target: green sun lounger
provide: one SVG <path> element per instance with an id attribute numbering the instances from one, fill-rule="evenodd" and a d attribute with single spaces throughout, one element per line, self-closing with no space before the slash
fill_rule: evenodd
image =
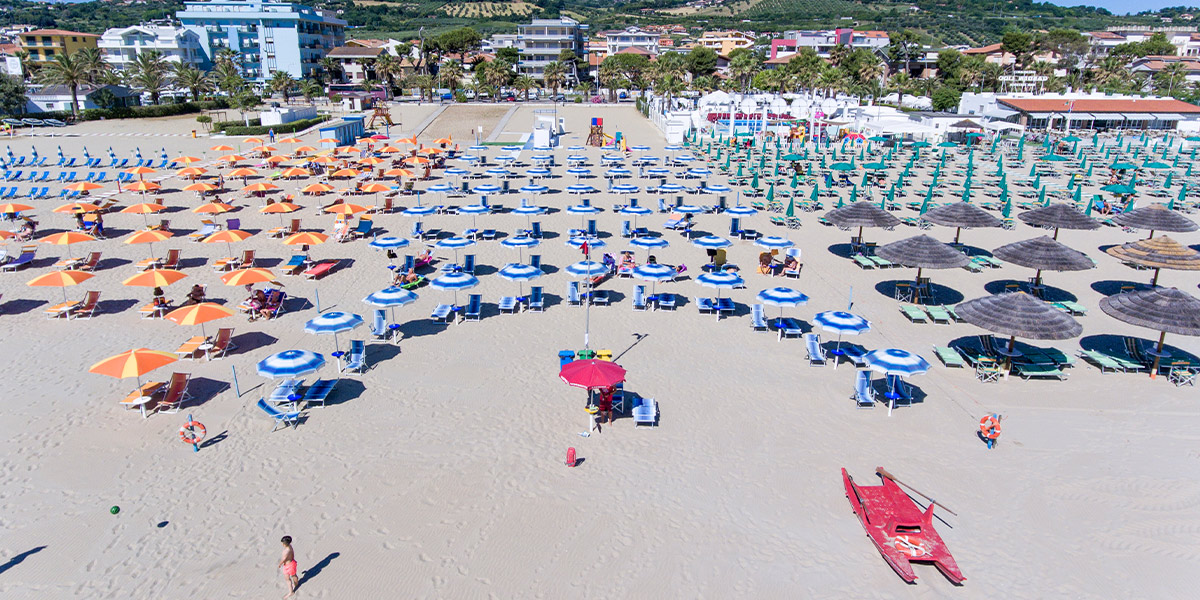
<path id="1" fill-rule="evenodd" d="M 1060 379 L 1066 379 L 1067 374 L 1056 366 L 1048 364 L 1030 364 L 1014 363 L 1012 369 L 1024 379 L 1028 379 L 1036 377 L 1045 378 L 1054 377 Z"/>
<path id="2" fill-rule="evenodd" d="M 933 348 L 936 354 L 945 366 L 950 367 L 965 368 L 965 362 L 960 354 L 954 348 L 934 346 Z"/>
<path id="3" fill-rule="evenodd" d="M 912 305 L 900 305 L 899 309 L 911 322 L 918 323 L 923 323 L 927 322 L 927 316 L 924 310 L 919 307 Z"/>
<path id="4" fill-rule="evenodd" d="M 948 312 L 941 306 L 932 305 L 924 308 L 930 318 L 936 323 L 942 323 L 949 324 L 952 320 L 952 318 Z"/>
<path id="5" fill-rule="evenodd" d="M 1079 316 L 1083 316 L 1087 314 L 1087 308 L 1073 301 L 1061 301 L 1052 303 L 1052 306 L 1070 314 Z"/>
<path id="6" fill-rule="evenodd" d="M 954 322 L 962 322 L 961 318 L 956 312 L 953 306 L 947 305 L 942 305 L 941 308 L 946 311 L 946 312 Z"/>
<path id="7" fill-rule="evenodd" d="M 1119 361 L 1112 357 L 1101 352 L 1090 350 L 1080 350 L 1080 356 L 1090 363 L 1100 369 L 1102 373 L 1107 369 L 1114 371 L 1124 371 L 1126 370 Z"/>
<path id="8" fill-rule="evenodd" d="M 876 265 L 871 259 L 862 254 L 855 254 L 852 258 L 855 263 L 861 268 L 865 270 L 868 269 L 874 269 Z"/>
<path id="9" fill-rule="evenodd" d="M 879 268 L 889 268 L 895 266 L 892 262 L 877 256 L 871 256 L 867 257 Z"/>

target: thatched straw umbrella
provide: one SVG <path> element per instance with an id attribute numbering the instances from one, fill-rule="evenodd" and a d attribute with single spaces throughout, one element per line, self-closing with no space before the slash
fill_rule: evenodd
<path id="1" fill-rule="evenodd" d="M 1109 248 L 1106 252 L 1124 262 L 1154 268 L 1155 272 L 1150 285 L 1156 285 L 1160 269 L 1187 270 L 1200 270 L 1200 253 L 1175 241 L 1166 235 L 1160 237 L 1140 240 Z"/>
<path id="2" fill-rule="evenodd" d="M 1082 327 L 1075 319 L 1044 302 L 1024 292 L 1001 293 L 975 299 L 957 305 L 954 310 L 964 321 L 992 332 L 1010 336 L 1007 353 L 1013 355 L 1016 337 L 1046 340 L 1059 340 L 1077 337 L 1082 333 Z"/>
<path id="3" fill-rule="evenodd" d="M 1058 271 L 1079 271 L 1095 268 L 1095 263 L 1087 255 L 1064 245 L 1048 236 L 1039 237 L 1021 241 L 999 247 L 993 250 L 993 255 L 1002 260 L 1024 267 L 1035 269 L 1034 287 L 1042 286 L 1041 272 L 1045 270 Z"/>
<path id="4" fill-rule="evenodd" d="M 1114 222 L 1123 226 L 1138 229 L 1150 230 L 1149 237 L 1153 237 L 1155 231 L 1162 231 L 1180 233 L 1195 231 L 1200 228 L 1195 222 L 1173 210 L 1169 210 L 1163 204 L 1151 204 L 1111 217 Z"/>
<path id="5" fill-rule="evenodd" d="M 1200 300 L 1175 288 L 1163 288 L 1159 287 L 1113 295 L 1100 300 L 1100 309 L 1110 316 L 1124 322 L 1161 332 L 1155 354 L 1155 359 L 1151 373 L 1152 378 L 1156 376 L 1163 353 L 1163 347 L 1166 333 L 1193 336 L 1200 336 Z"/>
<path id="6" fill-rule="evenodd" d="M 1057 239 L 1059 229 L 1092 230 L 1101 227 L 1100 223 L 1071 206 L 1064 204 L 1054 204 L 1022 213 L 1017 217 L 1031 226 L 1040 227 L 1054 227 L 1053 239 Z"/>
<path id="7" fill-rule="evenodd" d="M 862 240 L 863 229 L 867 227 L 876 227 L 888 229 L 893 228 L 901 223 L 899 219 L 874 204 L 867 202 L 857 202 L 832 210 L 825 214 L 825 219 L 839 227 L 859 227 L 858 240 Z"/>
<path id="8" fill-rule="evenodd" d="M 875 255 L 890 261 L 908 267 L 918 267 L 916 281 L 920 283 L 922 269 L 926 268 L 937 269 L 961 268 L 969 263 L 967 256 L 954 248 L 927 235 L 922 234 L 881 246 L 876 249 Z"/>
<path id="9" fill-rule="evenodd" d="M 962 228 L 984 228 L 1001 226 L 1002 221 L 976 205 L 964 202 L 955 202 L 931 209 L 921 216 L 922 220 L 938 225 L 956 228 L 954 243 L 958 243 Z"/>

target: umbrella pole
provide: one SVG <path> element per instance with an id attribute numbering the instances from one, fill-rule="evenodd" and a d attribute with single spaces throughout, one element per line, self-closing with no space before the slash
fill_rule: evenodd
<path id="1" fill-rule="evenodd" d="M 1160 336 L 1156 350 L 1156 354 L 1150 375 L 1150 379 L 1155 379 L 1160 365 L 1161 357 L 1163 350 L 1166 331 L 1160 332 Z"/>
<path id="2" fill-rule="evenodd" d="M 1160 272 L 1160 268 L 1156 267 L 1154 271 L 1154 275 L 1151 282 L 1151 286 L 1153 287 L 1157 286 L 1157 280 Z"/>
<path id="3" fill-rule="evenodd" d="M 956 227 L 956 234 L 954 243 L 957 244 L 959 243 L 961 231 L 961 227 Z"/>

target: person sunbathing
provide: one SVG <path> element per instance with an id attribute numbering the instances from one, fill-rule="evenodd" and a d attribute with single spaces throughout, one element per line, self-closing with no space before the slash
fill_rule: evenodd
<path id="1" fill-rule="evenodd" d="M 203 285 L 197 284 L 192 286 L 191 290 L 187 293 L 185 301 L 182 304 L 182 306 L 192 305 L 201 303 L 205 301 L 206 294 Z"/>
<path id="2" fill-rule="evenodd" d="M 795 256 L 789 255 L 785 259 L 783 266 L 784 271 L 790 271 L 795 270 L 800 266 Z"/>
<path id="3" fill-rule="evenodd" d="M 15 238 L 19 241 L 30 241 L 36 233 L 37 223 L 31 219 L 25 217 L 25 219 L 21 226 L 20 230 L 16 233 Z"/>
<path id="4" fill-rule="evenodd" d="M 394 274 L 393 281 L 393 285 L 402 285 L 416 282 L 421 278 L 415 271 L 415 267 L 405 272 L 398 271 Z"/>
<path id="5" fill-rule="evenodd" d="M 427 248 L 423 253 L 417 256 L 414 263 L 416 267 L 423 267 L 432 264 L 433 260 L 432 254 L 431 250 Z"/>
<path id="6" fill-rule="evenodd" d="M 340 220 L 335 223 L 332 237 L 339 242 L 343 242 L 350 238 L 350 233 L 349 222 L 345 220 Z"/>

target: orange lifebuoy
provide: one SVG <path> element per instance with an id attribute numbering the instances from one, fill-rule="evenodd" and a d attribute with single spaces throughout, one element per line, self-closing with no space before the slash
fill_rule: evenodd
<path id="1" fill-rule="evenodd" d="M 894 546 L 898 551 L 912 557 L 918 557 L 929 554 L 921 539 L 914 537 L 910 539 L 910 536 L 904 535 L 895 537 Z"/>
<path id="2" fill-rule="evenodd" d="M 206 434 L 206 430 L 203 424 L 195 421 L 190 421 L 180 428 L 179 433 L 180 439 L 185 443 L 195 445 L 200 443 L 204 438 Z"/>
<path id="3" fill-rule="evenodd" d="M 1001 427 L 998 415 L 990 414 L 982 418 L 980 422 L 980 431 L 984 438 L 990 440 L 997 440 L 1001 433 Z"/>

